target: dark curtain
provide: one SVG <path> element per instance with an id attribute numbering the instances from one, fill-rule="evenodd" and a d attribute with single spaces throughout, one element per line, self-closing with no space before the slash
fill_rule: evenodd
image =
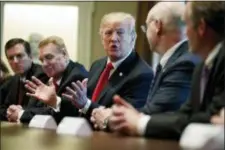
<path id="1" fill-rule="evenodd" d="M 136 23 L 137 39 L 135 48 L 136 50 L 143 59 L 150 65 L 152 65 L 152 52 L 150 50 L 149 45 L 147 41 L 146 35 L 141 29 L 141 25 L 145 25 L 145 22 L 149 11 L 157 1 L 138 1 L 138 8 L 136 20 Z"/>

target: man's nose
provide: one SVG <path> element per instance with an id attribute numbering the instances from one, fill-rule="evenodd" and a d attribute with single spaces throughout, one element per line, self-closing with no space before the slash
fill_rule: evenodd
<path id="1" fill-rule="evenodd" d="M 19 60 L 15 55 L 13 58 L 13 62 L 16 63 L 20 62 L 19 61 Z"/>
<path id="2" fill-rule="evenodd" d="M 119 37 L 117 33 L 118 32 L 113 32 L 111 38 L 111 40 L 116 41 L 120 38 Z"/>
<path id="3" fill-rule="evenodd" d="M 48 65 L 47 61 L 45 59 L 44 61 L 43 59 L 42 64 L 44 67 Z"/>

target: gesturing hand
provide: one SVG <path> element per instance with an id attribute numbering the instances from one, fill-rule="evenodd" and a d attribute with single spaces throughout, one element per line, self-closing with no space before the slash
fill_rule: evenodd
<path id="1" fill-rule="evenodd" d="M 61 94 L 66 98 L 71 101 L 73 105 L 79 109 L 82 109 L 84 107 L 88 100 L 87 95 L 87 80 L 88 82 L 87 78 L 83 80 L 82 83 L 80 81 L 74 82 L 72 82 L 71 87 L 66 87 L 66 93 Z"/>
<path id="2" fill-rule="evenodd" d="M 26 83 L 25 86 L 29 91 L 30 92 L 26 93 L 27 95 L 35 98 L 42 101 L 43 102 L 48 105 L 54 107 L 56 107 L 56 103 L 57 99 L 56 96 L 57 96 L 55 91 L 55 87 L 53 83 L 53 78 L 50 78 L 49 82 L 49 86 L 45 85 L 45 84 L 35 77 L 33 75 L 32 80 L 33 81 L 26 80 L 25 83 Z"/>

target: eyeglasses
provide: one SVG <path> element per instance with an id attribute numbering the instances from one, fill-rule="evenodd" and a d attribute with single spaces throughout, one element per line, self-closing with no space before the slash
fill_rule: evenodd
<path id="1" fill-rule="evenodd" d="M 148 26 L 144 25 L 139 26 L 141 27 L 142 32 L 146 33 L 147 31 L 147 27 Z"/>

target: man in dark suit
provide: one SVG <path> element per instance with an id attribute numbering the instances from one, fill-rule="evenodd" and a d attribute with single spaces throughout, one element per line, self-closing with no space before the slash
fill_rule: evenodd
<path id="1" fill-rule="evenodd" d="M 101 106 L 110 107 L 113 103 L 112 98 L 114 94 L 118 93 L 122 96 L 131 104 L 135 107 L 138 108 L 142 107 L 145 103 L 150 84 L 153 77 L 153 73 L 150 67 L 139 57 L 137 53 L 133 51 L 134 46 L 136 38 L 135 25 L 135 21 L 133 17 L 129 14 L 123 13 L 111 13 L 104 16 L 101 23 L 100 32 L 104 49 L 106 50 L 107 56 L 93 63 L 91 67 L 88 82 L 84 81 L 81 83 L 80 81 L 72 83 L 72 87 L 67 87 L 67 92 L 63 94 L 67 99 L 71 100 L 74 105 L 68 105 L 68 101 L 64 100 L 64 98 L 59 100 L 60 106 L 60 110 L 59 114 L 63 116 L 71 115 L 75 108 L 78 108 L 82 114 L 89 119 L 91 113 L 94 108 Z M 50 98 L 45 102 L 51 105 L 52 103 L 56 103 L 56 98 Z"/>
<path id="2" fill-rule="evenodd" d="M 178 110 L 182 104 L 186 101 L 188 96 L 189 96 L 191 84 L 192 74 L 196 64 L 200 62 L 200 58 L 188 52 L 188 42 L 184 39 L 183 32 L 184 24 L 181 17 L 183 13 L 184 8 L 184 4 L 182 3 L 170 5 L 164 5 L 168 3 L 160 3 L 154 6 L 149 12 L 148 17 L 146 24 L 151 24 L 148 29 L 148 35 L 147 33 L 148 40 L 151 50 L 157 53 L 162 57 L 156 69 L 155 77 L 148 94 L 147 102 L 144 107 L 140 109 L 143 113 L 148 114 L 152 114 Z M 97 125 L 101 127 L 101 122 L 105 122 L 103 121 L 101 116 L 105 113 L 101 108 L 94 110 L 93 117 Z M 168 7 L 168 9 L 162 11 L 161 7 Z M 150 18 L 157 18 L 157 20 L 153 20 Z M 169 16 L 161 15 L 159 14 L 166 14 Z M 142 31 L 146 32 L 146 29 Z"/>
<path id="3" fill-rule="evenodd" d="M 211 118 L 218 113 L 225 106 L 224 95 L 225 90 L 224 89 L 225 51 L 224 42 L 223 44 L 225 27 L 224 17 L 225 11 L 225 3 L 216 1 L 210 2 L 193 2 L 195 1 L 187 3 L 184 16 L 187 26 L 186 32 L 189 39 L 189 44 L 192 51 L 202 57 L 204 61 L 194 70 L 192 88 L 190 98 L 181 108 L 179 111 L 172 113 L 165 113 L 149 115 L 144 115 L 138 112 L 132 107 L 124 101 L 120 97 L 116 96 L 114 100 L 119 106 L 114 105 L 113 111 L 113 115 L 110 119 L 110 126 L 113 130 L 129 134 L 130 135 L 140 135 L 148 137 L 167 138 L 179 138 L 183 130 L 188 124 L 193 122 L 210 123 Z"/>
<path id="4" fill-rule="evenodd" d="M 44 82 L 48 80 L 47 76 L 44 73 L 40 65 L 38 65 L 32 62 L 30 46 L 28 42 L 20 38 L 15 38 L 8 40 L 5 46 L 5 53 L 9 63 L 11 67 L 15 74 L 15 75 L 10 77 L 5 83 L 1 85 L 0 92 L 0 101 L 1 99 L 0 114 L 1 120 L 7 120 L 13 122 L 17 122 L 19 117 L 19 112 L 22 110 L 26 109 L 30 109 L 33 107 L 42 107 L 43 105 L 39 106 L 39 104 L 37 101 L 33 101 L 27 96 L 25 95 L 26 91 L 24 87 L 24 81 L 27 79 L 31 79 L 31 76 L 36 76 L 41 79 L 40 80 L 44 81 Z"/>
<path id="5" fill-rule="evenodd" d="M 44 71 L 50 78 L 48 87 L 47 85 L 46 85 L 37 78 L 32 76 L 32 80 L 39 85 L 41 85 L 39 89 L 44 91 L 44 93 L 39 92 L 34 95 L 30 96 L 34 97 L 37 102 L 40 97 L 46 97 L 52 94 L 56 95 L 60 97 L 63 95 L 61 94 L 65 92 L 67 85 L 68 87 L 71 83 L 71 82 L 85 79 L 88 75 L 88 73 L 84 67 L 84 66 L 76 62 L 71 61 L 69 58 L 67 50 L 63 40 L 59 37 L 55 36 L 50 36 L 40 42 L 39 47 L 39 58 L 42 63 L 42 66 Z M 43 111 L 35 111 L 37 112 L 29 111 L 25 111 L 23 115 L 21 116 L 23 117 L 25 122 L 29 122 L 32 117 L 36 114 L 50 114 L 54 116 L 58 116 L 56 118 L 60 117 L 60 114 L 56 114 L 57 110 L 53 107 L 52 108 L 48 107 Z M 74 108 L 72 113 L 71 111 L 71 115 L 76 115 L 78 114 L 78 110 Z M 72 105 L 70 101 L 65 102 L 69 104 L 67 105 Z M 32 87 L 32 82 L 26 81 L 28 84 L 29 82 Z M 49 106 L 56 105 L 58 105 L 56 103 Z"/>

